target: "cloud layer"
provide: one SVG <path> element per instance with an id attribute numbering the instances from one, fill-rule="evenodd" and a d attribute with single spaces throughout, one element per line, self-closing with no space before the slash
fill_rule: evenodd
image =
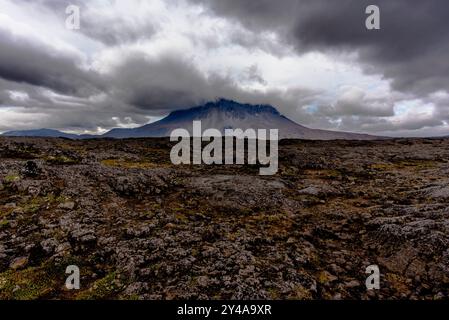
<path id="1" fill-rule="evenodd" d="M 441 0 L 413 2 L 402 0 L 393 1 L 381 0 L 375 1 L 381 11 L 381 30 L 370 31 L 365 28 L 365 8 L 373 1 L 357 0 L 327 1 L 269 0 L 245 1 L 230 0 L 110 1 L 0 0 L 0 131 L 46 127 L 82 132 L 101 132 L 116 126 L 125 127 L 142 125 L 163 116 L 172 110 L 189 107 L 210 100 L 222 97 L 253 103 L 271 103 L 290 118 L 308 127 L 401 136 L 412 136 L 449 134 L 449 41 L 449 2 Z M 70 3 L 81 7 L 81 30 L 65 29 L 66 8 Z"/>

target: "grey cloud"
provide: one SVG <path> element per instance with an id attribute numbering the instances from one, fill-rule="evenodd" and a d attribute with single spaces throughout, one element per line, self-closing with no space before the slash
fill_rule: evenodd
<path id="1" fill-rule="evenodd" d="M 438 118 L 446 121 L 449 122 L 449 93 L 447 93 L 443 96 L 436 96 L 438 97 L 432 96 L 431 95 L 430 100 L 437 106 L 436 111 L 436 115 Z"/>
<path id="2" fill-rule="evenodd" d="M 243 102 L 258 104 L 267 103 L 274 105 L 283 113 L 303 123 L 307 122 L 309 115 L 297 106 L 308 103 L 319 93 L 299 88 L 290 89 L 286 91 L 272 90 L 265 92 L 253 90 L 242 90 L 232 79 L 215 75 L 206 75 L 201 72 L 190 62 L 175 56 L 166 55 L 162 58 L 151 58 L 141 53 L 136 53 L 125 60 L 115 69 L 111 73 L 103 75 L 102 82 L 105 88 L 99 100 L 93 96 L 85 97 L 71 96 L 54 98 L 50 99 L 45 93 L 44 89 L 25 83 L 18 83 L 0 79 L 0 96 L 3 97 L 2 92 L 11 91 L 26 92 L 29 96 L 29 100 L 18 102 L 10 101 L 9 105 L 19 108 L 22 113 L 46 114 L 43 118 L 36 118 L 35 126 L 40 127 L 63 128 L 74 130 L 86 129 L 94 130 L 98 127 L 107 128 L 117 127 L 119 123 L 126 123 L 126 118 L 131 118 L 133 123 L 144 124 L 148 122 L 148 116 L 162 116 L 173 110 L 190 107 L 211 100 L 221 97 L 231 98 Z M 0 122 L 0 131 L 10 130 L 9 124 Z"/>
<path id="3" fill-rule="evenodd" d="M 212 74 L 206 75 L 199 71 L 195 65 L 188 61 L 179 57 L 167 55 L 161 58 L 151 58 L 141 53 L 134 53 L 108 76 L 110 87 L 110 95 L 142 110 L 150 110 L 154 114 L 165 114 L 169 111 L 194 106 L 217 98 L 224 97 L 248 103 L 270 103 L 289 113 L 296 114 L 297 103 L 304 103 L 313 96 L 314 92 L 296 88 L 284 92 L 277 90 L 270 90 L 266 92 L 262 92 L 255 90 L 242 90 L 231 78 Z M 249 67 L 246 77 L 250 76 L 252 81 L 263 81 L 258 72 L 257 68 Z"/>
<path id="4" fill-rule="evenodd" d="M 73 32 L 79 32 L 92 39 L 100 42 L 108 46 L 121 45 L 135 42 L 142 39 L 149 39 L 157 32 L 157 28 L 152 22 L 150 18 L 140 21 L 136 19 L 128 20 L 126 16 L 110 16 L 103 14 L 89 2 L 80 0 L 19 0 L 28 5 L 45 8 L 61 19 L 61 26 L 67 18 L 66 9 L 69 5 L 74 5 L 80 7 L 80 29 Z M 105 6 L 109 2 L 115 2 L 110 0 L 102 4 Z"/>
<path id="5" fill-rule="evenodd" d="M 190 0 L 211 9 L 215 14 L 238 20 L 247 27 L 257 32 L 264 30 L 275 30 L 300 52 L 315 50 L 339 52 L 358 51 L 362 62 L 366 63 L 366 72 L 382 73 L 385 77 L 393 79 L 393 88 L 421 94 L 449 88 L 449 62 L 447 58 L 449 54 L 449 18 L 449 3 L 445 0 L 412 1 L 402 0 L 379 0 L 375 1 L 365 0 L 316 1 L 294 0 L 272 1 L 267 0 L 255 1 Z M 371 4 L 377 4 L 381 10 L 381 31 L 368 31 L 365 27 L 365 8 Z"/>
<path id="6" fill-rule="evenodd" d="M 435 114 L 425 118 L 405 119 L 399 123 L 391 121 L 395 97 L 367 98 L 364 94 L 343 96 L 328 104 L 322 103 L 314 114 L 308 111 L 307 106 L 321 101 L 323 92 L 295 88 L 261 91 L 243 89 L 230 78 L 202 72 L 185 57 L 166 55 L 157 59 L 138 52 L 125 59 L 121 57 L 119 65 L 108 74 L 100 74 L 80 68 L 78 58 L 64 54 L 25 39 L 16 38 L 0 29 L 0 104 L 20 108 L 21 113 L 46 114 L 35 119 L 34 126 L 77 130 L 115 127 L 120 123 L 145 124 L 150 116 L 164 115 L 173 110 L 188 107 L 220 97 L 224 97 L 250 103 L 268 103 L 277 107 L 283 114 L 300 123 L 311 127 L 364 132 L 402 132 L 441 125 L 443 119 L 449 119 L 448 100 L 427 97 L 430 92 L 449 88 L 447 55 L 449 51 L 446 39 L 449 32 L 447 19 L 442 19 L 448 6 L 445 1 L 433 0 L 418 3 L 402 0 L 394 1 L 378 0 L 381 11 L 381 32 L 368 32 L 364 27 L 364 9 L 369 1 L 297 1 L 293 0 L 277 1 L 222 1 L 208 0 L 205 4 L 216 14 L 240 21 L 248 30 L 231 34 L 231 43 L 252 48 L 257 47 L 280 54 L 287 51 L 274 48 L 273 43 L 261 43 L 263 31 L 274 31 L 288 44 L 300 53 L 316 50 L 338 54 L 357 51 L 367 72 L 381 73 L 392 79 L 395 88 L 423 96 L 438 106 Z M 121 20 L 110 25 L 107 18 L 86 15 L 82 31 L 86 36 L 102 42 L 106 47 L 138 41 L 142 37 L 150 37 L 158 30 L 152 24 L 130 25 Z M 64 14 L 66 6 L 78 1 L 43 0 L 42 4 L 47 8 Z M 250 66 L 242 75 L 243 81 L 265 83 L 257 67 Z M 26 92 L 30 98 L 25 101 L 13 101 L 8 90 Z M 65 94 L 66 97 L 50 98 L 43 88 Z M 0 130 L 20 129 L 15 125 L 0 122 Z M 84 9 L 87 4 L 79 3 Z M 200 4 L 200 0 L 190 0 Z"/>
<path id="7" fill-rule="evenodd" d="M 387 117 L 382 117 L 359 115 L 360 116 L 348 115 L 338 117 L 337 129 L 344 131 L 349 131 L 364 132 L 381 135 L 403 136 L 414 135 L 420 135 L 412 132 L 426 132 L 430 135 L 435 135 L 439 128 L 443 126 L 445 123 L 434 115 L 422 115 L 410 114 L 394 120 Z M 327 127 L 323 124 L 324 127 Z"/>
<path id="8" fill-rule="evenodd" d="M 421 118 L 411 117 L 405 119 L 399 123 L 395 123 L 391 121 L 383 119 L 377 119 L 371 123 L 366 121 L 360 126 L 361 129 L 366 130 L 370 132 L 382 132 L 389 131 L 391 132 L 400 130 L 401 131 L 409 130 L 416 131 L 416 130 L 428 127 L 434 127 L 442 125 L 443 123 L 442 121 L 430 116 Z M 346 126 L 354 124 L 346 123 L 345 122 Z"/>
<path id="9" fill-rule="evenodd" d="M 155 113 L 160 112 L 164 112 L 193 105 L 215 97 L 218 93 L 218 87 L 222 85 L 226 85 L 222 79 L 212 76 L 208 78 L 202 74 L 190 63 L 178 57 L 172 56 L 165 56 L 162 58 L 151 58 L 141 53 L 136 53 L 125 60 L 108 76 L 110 80 L 111 89 L 110 93 L 119 99 L 144 110 L 150 110 Z"/>
<path id="10" fill-rule="evenodd" d="M 358 88 L 352 87 L 346 89 L 334 103 L 329 105 L 324 104 L 318 107 L 318 115 L 331 116 L 361 116 L 390 117 L 395 115 L 394 106 L 395 102 L 393 97 L 385 97 L 371 98 L 367 97 L 365 92 Z"/>
<path id="11" fill-rule="evenodd" d="M 143 124 L 149 122 L 148 113 L 119 101 L 114 100 L 107 98 L 103 101 L 94 102 L 87 99 L 82 100 L 76 97 L 60 99 L 49 99 L 43 94 L 35 96 L 31 99 L 16 104 L 12 103 L 12 110 L 20 113 L 21 116 L 14 122 L 5 121 L 0 117 L 0 131 L 36 128 L 48 128 L 83 131 L 83 130 L 96 131 L 98 127 L 107 128 L 117 127 L 122 123 L 126 123 L 126 118 L 130 118 L 132 123 Z M 22 121 L 22 119 L 33 119 L 31 124 L 27 121 Z"/>
<path id="12" fill-rule="evenodd" d="M 135 42 L 144 39 L 150 39 L 157 31 L 156 27 L 149 23 L 146 23 L 142 25 L 135 26 L 130 26 L 127 22 L 119 20 L 113 20 L 103 17 L 98 18 L 93 15 L 85 15 L 81 21 L 82 25 L 80 31 L 87 36 L 91 38 L 99 41 L 109 46 L 118 45 Z"/>
<path id="13" fill-rule="evenodd" d="M 2 49 L 0 51 L 0 77 L 7 80 L 50 88 L 56 91 L 84 96 L 91 94 L 100 84 L 99 80 L 93 72 L 82 70 L 78 65 L 77 57 L 65 55 L 41 44 L 19 37 L 13 35 L 7 31 L 0 29 L 0 45 Z"/>
<path id="14" fill-rule="evenodd" d="M 257 65 L 251 65 L 246 69 L 246 73 L 243 75 L 243 79 L 242 80 L 250 82 L 253 82 L 265 85 L 266 84 L 267 84 L 266 80 L 263 77 Z"/>

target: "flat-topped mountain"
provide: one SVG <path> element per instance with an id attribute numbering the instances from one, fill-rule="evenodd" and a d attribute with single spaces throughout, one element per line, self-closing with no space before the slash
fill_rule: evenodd
<path id="1" fill-rule="evenodd" d="M 321 140 L 345 139 L 350 140 L 372 140 L 379 137 L 362 134 L 315 129 L 311 129 L 296 123 L 279 113 L 276 108 L 269 105 L 259 105 L 243 104 L 235 101 L 222 99 L 213 102 L 209 102 L 203 105 L 183 110 L 173 111 L 166 117 L 158 121 L 136 128 L 116 128 L 100 136 L 78 136 L 53 130 L 46 129 L 26 131 L 14 131 L 5 133 L 4 135 L 11 136 L 44 136 L 53 137 L 86 138 L 98 137 L 121 138 L 160 137 L 169 137 L 172 131 L 178 128 L 183 128 L 188 130 L 192 135 L 192 129 L 193 121 L 201 121 L 202 129 L 214 128 L 220 130 L 223 134 L 225 129 L 279 129 L 279 138 L 283 139 L 287 138 L 298 139 Z"/>

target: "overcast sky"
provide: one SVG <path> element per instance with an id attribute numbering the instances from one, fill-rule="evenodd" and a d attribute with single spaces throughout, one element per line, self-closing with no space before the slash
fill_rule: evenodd
<path id="1" fill-rule="evenodd" d="M 115 0 L 70 1 L 62 0 L 0 0 L 0 131 L 39 128 L 52 128 L 73 132 L 100 133 L 114 127 L 134 127 L 156 120 L 173 110 L 190 107 L 220 97 L 251 103 L 268 103 L 293 120 L 307 127 L 398 136 L 449 135 L 449 2 L 445 0 L 412 1 L 408 0 L 308 0 L 225 0 Z M 370 4 L 378 5 L 381 11 L 381 30 L 365 29 L 365 8 Z M 81 30 L 66 29 L 66 7 L 71 4 L 81 7 Z"/>

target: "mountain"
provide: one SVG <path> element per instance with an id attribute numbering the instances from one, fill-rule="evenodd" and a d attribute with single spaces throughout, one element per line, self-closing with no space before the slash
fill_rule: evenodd
<path id="1" fill-rule="evenodd" d="M 47 129 L 43 129 L 23 130 L 11 131 L 5 132 L 0 136 L 21 137 L 49 137 L 58 138 L 81 139 L 86 139 L 97 138 L 100 136 L 94 135 L 90 135 L 86 134 L 80 135 L 67 133 L 52 129 Z"/>
<path id="2" fill-rule="evenodd" d="M 26 137 L 58 137 L 74 139 L 78 139 L 81 137 L 78 135 L 65 133 L 57 130 L 49 129 L 37 129 L 33 130 L 13 131 L 6 132 L 1 135 L 5 136 Z"/>
<path id="3" fill-rule="evenodd" d="M 290 138 L 318 140 L 346 139 L 351 140 L 370 140 L 378 138 L 370 135 L 312 129 L 303 126 L 296 123 L 282 115 L 273 107 L 269 105 L 258 105 L 242 104 L 231 100 L 221 99 L 214 102 L 209 102 L 204 105 L 184 110 L 174 111 L 162 120 L 137 128 L 129 129 L 117 128 L 110 131 L 103 135 L 105 137 L 117 138 L 140 137 L 162 137 L 169 136 L 174 129 L 181 128 L 185 128 L 192 134 L 192 123 L 196 120 L 201 120 L 202 131 L 208 128 L 214 128 L 219 129 L 223 134 L 225 129 L 279 129 L 279 138 Z"/>
<path id="4" fill-rule="evenodd" d="M 50 129 L 29 130 L 21 131 L 11 131 L 3 134 L 5 136 L 63 137 L 73 139 L 98 138 L 129 138 L 152 137 L 169 137 L 172 131 L 178 128 L 183 128 L 188 130 L 192 135 L 192 127 L 193 121 L 201 120 L 202 131 L 209 128 L 214 128 L 220 130 L 223 134 L 225 129 L 279 129 L 279 138 L 283 139 L 288 138 L 299 139 L 322 140 L 344 139 L 351 140 L 369 140 L 378 139 L 378 137 L 362 134 L 311 129 L 298 124 L 282 115 L 273 107 L 269 105 L 257 105 L 243 104 L 230 100 L 220 99 L 213 102 L 209 102 L 203 105 L 184 110 L 180 110 L 172 112 L 166 117 L 156 122 L 136 128 L 116 128 L 100 136 L 70 134 Z"/>

